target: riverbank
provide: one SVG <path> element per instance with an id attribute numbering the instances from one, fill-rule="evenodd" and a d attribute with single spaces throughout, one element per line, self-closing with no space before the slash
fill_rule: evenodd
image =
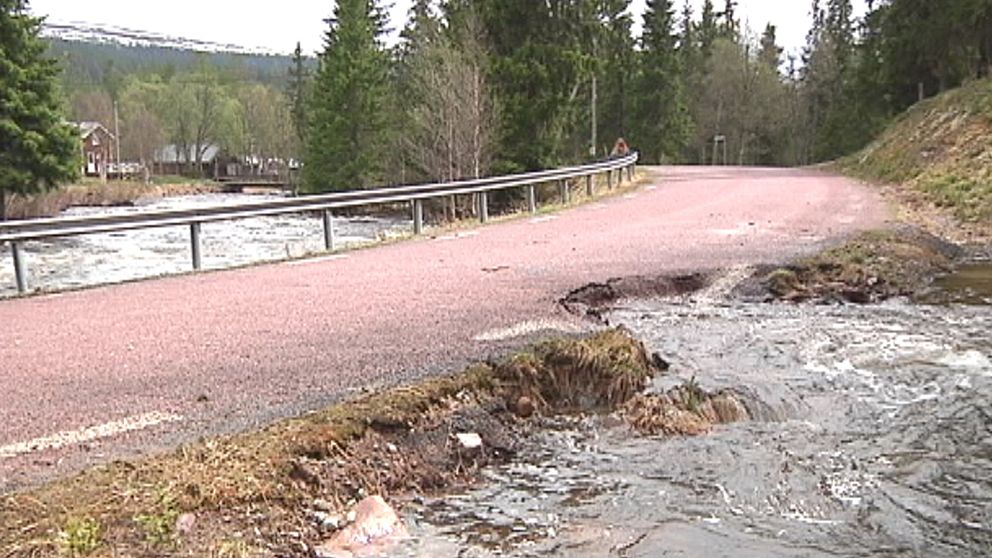
<path id="1" fill-rule="evenodd" d="M 256 556 L 259 552 L 308 557 L 347 523 L 348 510 L 369 494 L 391 499 L 404 494 L 427 495 L 471 481 L 482 467 L 511 458 L 542 417 L 578 413 L 613 413 L 644 433 L 699 434 L 716 423 L 743 419 L 748 412 L 732 393 L 708 394 L 693 385 L 680 385 L 663 394 L 648 396 L 641 393 L 649 380 L 660 373 L 661 356 L 652 358 L 641 344 L 620 330 L 608 330 L 588 338 L 548 341 L 499 363 L 481 364 L 455 375 L 352 400 L 302 418 L 286 421 L 259 432 L 188 445 L 166 456 L 111 464 L 42 487 L 5 496 L 0 503 L 0 554 L 6 557 L 70 555 L 185 556 Z"/>
<path id="2" fill-rule="evenodd" d="M 182 180 L 166 180 L 150 184 L 133 181 L 121 181 L 84 183 L 65 186 L 49 192 L 32 196 L 11 195 L 7 201 L 7 219 L 12 220 L 53 217 L 72 207 L 108 207 L 131 206 L 142 200 L 152 200 L 176 196 L 186 196 L 218 193 L 222 191 L 221 185 L 211 182 L 189 182 Z"/>

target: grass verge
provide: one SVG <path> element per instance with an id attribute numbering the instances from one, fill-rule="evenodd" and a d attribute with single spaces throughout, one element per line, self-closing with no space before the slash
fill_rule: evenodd
<path id="1" fill-rule="evenodd" d="M 959 222 L 979 229 L 976 233 L 990 239 L 992 226 L 992 80 L 978 80 L 919 103 L 898 118 L 880 137 L 861 152 L 841 160 L 838 164 L 842 171 L 866 180 L 906 186 L 898 193 L 904 204 L 910 206 L 931 205 L 950 214 Z"/>
<path id="2" fill-rule="evenodd" d="M 49 485 L 4 496 L 0 502 L 0 556 L 11 558 L 50 556 L 309 556 L 324 534 L 312 510 L 337 511 L 370 493 L 388 497 L 406 493 L 430 493 L 471 480 L 480 467 L 511 457 L 526 434 L 531 414 L 622 409 L 637 420 L 631 423 L 646 432 L 698 433 L 704 429 L 664 427 L 651 413 L 694 413 L 693 425 L 719 418 L 706 396 L 697 390 L 667 395 L 666 404 L 624 406 L 636 401 L 655 369 L 643 346 L 622 330 L 608 330 L 587 338 L 548 341 L 505 361 L 474 366 L 463 373 L 352 400 L 304 417 L 285 421 L 258 432 L 199 442 L 158 457 L 110 464 Z M 478 433 L 483 441 L 482 449 L 469 449 L 458 443 L 456 433 Z"/>

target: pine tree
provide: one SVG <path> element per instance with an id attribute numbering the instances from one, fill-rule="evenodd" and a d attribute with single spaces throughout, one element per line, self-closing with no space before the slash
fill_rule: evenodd
<path id="1" fill-rule="evenodd" d="M 61 182 L 73 180 L 79 173 L 79 140 L 77 131 L 64 122 L 61 112 L 62 103 L 57 86 L 60 71 L 55 61 L 47 57 L 48 44 L 39 37 L 41 20 L 29 15 L 26 0 L 0 0 L 0 221 L 6 216 L 6 198 L 9 193 L 31 194 L 55 187 Z"/>
<path id="2" fill-rule="evenodd" d="M 381 180 L 387 126 L 388 58 L 380 42 L 385 19 L 382 11 L 375 0 L 339 0 L 328 30 L 313 93 L 304 172 L 307 190 L 311 192 L 367 188 Z"/>
<path id="3" fill-rule="evenodd" d="M 671 0 L 648 0 L 644 18 L 644 28 L 641 44 L 640 66 L 634 88 L 636 134 L 632 136 L 632 143 L 639 148 L 646 161 L 656 163 L 679 157 L 687 143 L 691 125 L 685 100 L 683 76 L 678 49 L 678 37 L 675 32 L 675 18 Z"/>

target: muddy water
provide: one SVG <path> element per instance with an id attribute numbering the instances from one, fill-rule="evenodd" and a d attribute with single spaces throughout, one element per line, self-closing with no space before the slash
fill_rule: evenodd
<path id="1" fill-rule="evenodd" d="M 110 283 L 189 271 L 191 267 L 189 227 L 183 226 L 137 231 L 91 235 L 29 243 L 25 245 L 31 287 L 53 290 Z M 205 224 L 202 228 L 202 258 L 205 269 L 215 269 L 298 257 L 323 251 L 322 221 L 318 218 L 298 214 Z M 136 207 L 114 208 L 72 208 L 62 214 L 66 216 L 109 215 L 127 214 L 140 211 L 184 209 L 275 199 L 274 197 L 237 194 L 212 194 L 159 199 Z M 345 248 L 374 242 L 382 238 L 401 234 L 412 226 L 403 220 L 371 218 L 335 219 L 336 245 Z M 16 294 L 9 247 L 1 246 L 0 251 L 0 297 Z"/>
<path id="2" fill-rule="evenodd" d="M 992 556 L 992 312 L 980 306 L 917 307 L 900 303 L 878 307 L 723 306 L 655 303 L 625 308 L 612 314 L 611 321 L 624 324 L 673 362 L 673 370 L 652 389 L 695 378 L 705 389 L 734 388 L 745 394 L 758 420 L 721 427 L 709 436 L 694 438 L 643 438 L 634 436 L 608 416 L 555 423 L 516 463 L 487 472 L 487 481 L 475 489 L 451 497 L 411 502 L 407 508 L 418 538 L 406 550 L 410 556 L 643 556 Z"/>
<path id="3" fill-rule="evenodd" d="M 983 263 L 964 266 L 949 276 L 938 279 L 935 283 L 933 291 L 928 294 L 930 300 L 935 302 L 992 305 L 992 263 Z"/>

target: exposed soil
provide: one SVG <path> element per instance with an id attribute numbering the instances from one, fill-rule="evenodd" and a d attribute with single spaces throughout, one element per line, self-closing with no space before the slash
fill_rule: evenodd
<path id="1" fill-rule="evenodd" d="M 699 273 L 679 275 L 664 275 L 652 277 L 643 276 L 611 279 L 604 283 L 594 283 L 586 285 L 569 293 L 559 302 L 563 307 L 574 314 L 598 318 L 602 312 L 621 299 L 668 297 L 678 296 L 698 291 L 706 287 L 711 279 L 705 274 Z"/>
<path id="2" fill-rule="evenodd" d="M 636 429 L 647 433 L 700 434 L 713 423 L 747 419 L 745 407 L 730 394 L 708 395 L 693 385 L 679 387 L 664 395 L 640 396 L 651 377 L 660 372 L 642 345 L 622 330 L 609 330 L 586 339 L 549 341 L 503 362 L 478 365 L 461 374 L 354 400 L 306 417 L 283 422 L 261 432 L 191 444 L 169 455 L 131 462 L 119 462 L 44 487 L 7 496 L 0 503 L 0 557 L 69 555 L 118 556 L 312 556 L 313 548 L 339 526 L 330 518 L 366 495 L 430 494 L 472 480 L 481 467 L 511 458 L 541 421 L 533 418 L 562 413 L 618 411 Z M 483 443 L 478 448 L 461 443 L 457 434 L 477 434 Z"/>
<path id="3" fill-rule="evenodd" d="M 841 245 L 783 267 L 765 267 L 739 286 L 734 292 L 748 299 L 756 299 L 819 303 L 844 302 L 863 304 L 880 302 L 895 297 L 914 297 L 923 292 L 938 277 L 950 273 L 966 254 L 964 249 L 914 227 L 905 226 L 890 230 L 869 232 L 858 236 Z"/>

